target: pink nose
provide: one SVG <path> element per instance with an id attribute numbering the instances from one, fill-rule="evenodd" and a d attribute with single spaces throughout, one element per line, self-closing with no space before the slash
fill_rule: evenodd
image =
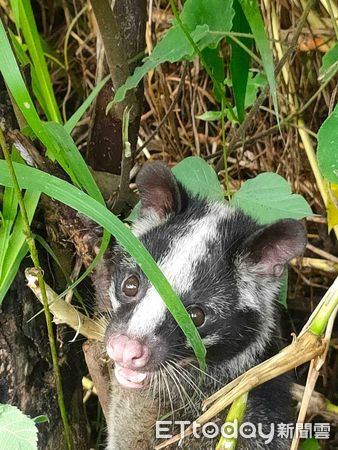
<path id="1" fill-rule="evenodd" d="M 149 359 L 149 352 L 148 347 L 143 344 L 135 339 L 131 339 L 126 336 L 122 335 L 114 336 L 109 338 L 106 346 L 109 357 L 119 364 L 126 368 L 132 369 L 132 370 L 144 367 L 148 363 Z"/>

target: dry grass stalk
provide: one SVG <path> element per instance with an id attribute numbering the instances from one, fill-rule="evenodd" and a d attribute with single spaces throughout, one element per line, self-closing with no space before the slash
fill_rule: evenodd
<path id="1" fill-rule="evenodd" d="M 228 406 L 238 397 L 263 383 L 284 373 L 322 354 L 325 349 L 325 345 L 322 340 L 311 333 L 309 331 L 299 338 L 295 338 L 292 344 L 273 357 L 248 371 L 243 375 L 227 385 L 204 402 L 204 406 L 208 406 L 212 403 L 208 410 L 196 419 L 193 424 L 186 429 L 183 434 L 177 435 L 156 447 L 156 450 L 164 448 L 180 440 L 184 437 L 189 436 L 193 431 L 194 427 L 199 427 L 211 420 Z"/>
<path id="2" fill-rule="evenodd" d="M 75 330 L 77 334 L 81 334 L 89 339 L 100 341 L 103 340 L 105 329 L 104 325 L 100 325 L 99 320 L 94 320 L 86 316 L 80 312 L 73 306 L 62 299 L 46 284 L 47 297 L 49 302 L 49 308 L 54 317 L 54 321 L 58 324 L 66 324 Z M 38 282 L 36 270 L 33 268 L 28 268 L 25 272 L 28 286 L 39 300 L 42 303 L 41 291 Z"/>

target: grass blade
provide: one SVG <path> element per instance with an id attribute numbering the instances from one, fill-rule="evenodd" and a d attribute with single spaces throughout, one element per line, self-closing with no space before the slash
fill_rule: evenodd
<path id="1" fill-rule="evenodd" d="M 89 194 L 100 202 L 104 203 L 102 195 L 96 184 L 90 171 L 73 141 L 61 124 L 50 122 L 44 123 L 39 117 L 26 87 L 2 23 L 0 19 L 0 70 L 13 97 L 25 119 L 35 135 L 47 149 L 49 155 L 58 161 L 61 166 L 70 177 L 73 183 L 85 189 Z"/>
<path id="2" fill-rule="evenodd" d="M 67 173 L 73 175 L 72 178 L 79 187 L 83 187 L 89 195 L 98 201 L 104 204 L 104 201 L 101 193 L 86 163 L 77 148 L 71 136 L 66 131 L 62 125 L 54 122 L 43 123 L 43 127 L 48 136 L 53 142 L 53 151 L 52 155 L 59 161 L 63 162 L 62 166 Z"/>
<path id="3" fill-rule="evenodd" d="M 19 164 L 14 164 L 15 170 L 21 189 L 27 188 L 42 192 L 71 207 L 93 220 L 104 228 L 115 237 L 118 241 L 135 260 L 158 292 L 190 343 L 195 353 L 201 367 L 205 367 L 205 348 L 201 338 L 198 332 L 185 308 L 167 280 L 164 276 L 151 256 L 142 244 L 124 224 L 102 204 L 97 201 L 67 182 L 47 174 L 39 170 Z M 0 161 L 0 184 L 12 187 L 12 182 L 5 161 Z"/>
<path id="4" fill-rule="evenodd" d="M 21 213 L 19 213 L 15 221 L 12 232 L 8 240 L 7 252 L 3 256 L 3 260 L 2 272 L 0 280 L 0 305 L 4 298 L 11 284 L 14 279 L 22 259 L 27 253 L 28 249 L 25 241 L 26 237 L 24 233 L 24 226 Z M 40 197 L 40 193 L 35 191 L 26 191 L 24 198 L 24 202 L 27 212 L 29 223 L 31 223 Z"/>
<path id="5" fill-rule="evenodd" d="M 67 121 L 64 125 L 64 129 L 70 134 L 73 130 L 76 125 L 90 105 L 109 79 L 111 75 L 107 75 L 104 79 L 102 79 L 92 91 L 85 101 L 82 104 L 75 112 Z"/>
<path id="6" fill-rule="evenodd" d="M 261 55 L 264 69 L 269 85 L 275 111 L 277 115 L 277 121 L 278 119 L 278 108 L 276 84 L 274 73 L 274 69 L 273 58 L 265 28 L 265 26 L 260 12 L 257 0 L 239 0 L 240 4 L 254 36 L 256 45 Z"/>
<path id="7" fill-rule="evenodd" d="M 18 202 L 16 198 L 15 194 L 12 188 L 6 187 L 4 191 L 2 213 L 0 212 L 1 217 L 0 236 L 0 280 L 1 282 L 5 256 L 8 248 L 10 235 L 15 219 L 17 212 Z"/>
<path id="8" fill-rule="evenodd" d="M 45 110 L 48 120 L 52 120 L 61 124 L 61 117 L 55 97 L 44 54 L 32 9 L 30 0 L 21 0 L 19 3 L 19 7 L 20 27 L 30 55 L 35 71 L 38 83 L 45 106 L 46 110 Z"/>
<path id="9" fill-rule="evenodd" d="M 251 60 L 250 55 L 239 45 L 229 37 L 228 41 L 231 47 L 231 54 L 230 69 L 235 103 L 237 110 L 237 115 L 239 122 L 243 122 L 244 118 L 245 104 L 246 91 L 248 79 L 250 62 Z M 251 31 L 250 27 L 241 7 L 238 0 L 235 0 L 233 6 L 235 11 L 235 15 L 233 19 L 233 24 L 232 31 L 243 33 L 250 33 Z M 243 37 L 239 37 L 239 39 L 247 48 L 251 50 L 252 44 L 252 39 Z"/>
<path id="10" fill-rule="evenodd" d="M 1 281 L 0 286 L 0 306 L 4 299 L 15 278 L 20 266 L 21 262 L 26 255 L 28 251 L 28 247 L 26 243 L 24 243 L 24 244 L 21 248 L 17 254 L 15 259 L 13 262 L 12 266 L 8 268 L 4 277 Z"/>

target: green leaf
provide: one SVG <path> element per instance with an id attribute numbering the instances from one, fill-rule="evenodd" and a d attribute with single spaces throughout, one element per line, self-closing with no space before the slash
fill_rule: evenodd
<path id="1" fill-rule="evenodd" d="M 216 111 L 210 110 L 212 111 L 207 111 L 200 115 L 196 116 L 197 119 L 205 121 L 214 121 L 221 120 L 222 113 L 220 112 L 222 111 Z M 226 111 L 225 114 L 226 116 Z"/>
<path id="2" fill-rule="evenodd" d="M 201 338 L 189 315 L 184 306 L 166 279 L 149 253 L 142 244 L 124 224 L 102 204 L 67 182 L 33 168 L 14 163 L 15 171 L 21 189 L 28 189 L 43 192 L 53 198 L 73 208 L 93 220 L 104 228 L 115 237 L 118 241 L 135 260 L 160 295 L 190 343 L 202 368 L 205 367 L 205 348 Z M 0 185 L 12 187 L 12 181 L 5 161 L 0 161 Z"/>
<path id="3" fill-rule="evenodd" d="M 103 79 L 102 79 L 92 91 L 87 98 L 82 104 L 75 112 L 67 121 L 64 125 L 64 129 L 70 134 L 73 130 L 74 128 L 85 112 L 89 107 L 95 98 L 110 78 L 110 75 L 108 75 Z"/>
<path id="4" fill-rule="evenodd" d="M 338 183 L 338 103 L 334 110 L 328 118 L 324 122 L 320 128 L 318 134 L 318 139 L 317 158 L 320 170 L 323 176 L 329 181 L 333 183 Z"/>
<path id="5" fill-rule="evenodd" d="M 300 450 L 320 450 L 321 448 L 321 447 L 317 439 L 313 438 L 309 438 L 301 444 Z"/>
<path id="6" fill-rule="evenodd" d="M 42 122 L 39 117 L 27 89 L 13 53 L 1 20 L 0 21 L 0 70 L 4 78 L 7 85 L 27 123 L 35 135 L 47 149 L 49 155 L 58 161 L 61 166 L 70 177 L 73 183 L 85 188 L 90 195 L 103 203 L 104 201 L 100 192 L 87 166 L 72 139 L 67 133 L 61 124 L 48 122 L 49 123 Z"/>
<path id="7" fill-rule="evenodd" d="M 1 222 L 0 229 L 0 284 L 2 278 L 3 266 L 6 252 L 8 248 L 10 235 L 15 219 L 17 212 L 18 203 L 17 198 L 15 194 L 14 189 L 6 187 L 4 191 L 3 200 L 2 204 L 3 204 L 2 212 L 0 212 L 1 217 L 0 218 Z"/>
<path id="8" fill-rule="evenodd" d="M 49 120 L 53 120 L 60 123 L 62 121 L 53 90 L 52 85 L 44 55 L 39 35 L 33 13 L 30 0 L 21 0 L 19 3 L 20 27 L 28 49 L 35 71 L 36 80 L 38 84 L 45 106 L 45 111 Z"/>
<path id="9" fill-rule="evenodd" d="M 205 65 L 209 67 L 214 78 L 213 83 L 213 92 L 217 101 L 221 104 L 222 98 L 220 91 L 220 86 L 222 86 L 224 82 L 225 75 L 224 64 L 224 60 L 221 55 L 220 44 L 215 48 L 208 47 L 202 50 L 202 54 L 204 61 Z"/>
<path id="10" fill-rule="evenodd" d="M 3 277 L 0 284 L 0 306 L 4 299 L 6 294 L 10 288 L 15 278 L 20 266 L 21 262 L 28 252 L 28 247 L 26 243 L 25 243 L 18 251 L 12 265 L 6 270 L 6 273 Z"/>
<path id="11" fill-rule="evenodd" d="M 45 136 L 41 126 L 41 121 L 39 117 L 26 87 L 9 42 L 1 20 L 0 21 L 0 46 L 1 50 L 0 55 L 0 70 L 8 87 L 14 98 L 16 103 L 27 122 L 37 137 L 46 145 L 51 144 L 47 136 Z"/>
<path id="12" fill-rule="evenodd" d="M 319 72 L 320 75 L 319 78 L 320 81 L 325 82 L 331 79 L 338 71 L 338 43 L 336 43 L 323 57 L 322 61 L 322 65 Z"/>
<path id="13" fill-rule="evenodd" d="M 0 280 L 0 304 L 1 304 L 11 284 L 14 279 L 20 264 L 22 260 L 27 253 L 28 250 L 25 242 L 24 225 L 21 213 L 19 213 L 15 221 L 12 232 L 8 240 L 8 245 L 5 254 L 4 253 L 3 267 Z M 29 223 L 31 223 L 40 197 L 40 193 L 27 190 L 24 196 L 24 201 Z"/>
<path id="14" fill-rule="evenodd" d="M 201 51 L 208 46 L 216 47 L 220 41 L 224 38 L 225 34 L 230 31 L 232 24 L 233 11 L 231 0 L 210 0 L 206 2 L 203 0 L 187 0 L 184 5 L 180 17 L 181 21 L 188 29 L 193 40 Z M 166 33 L 162 39 L 155 47 L 151 55 L 143 60 L 143 64 L 135 69 L 134 73 L 127 79 L 126 83 L 117 90 L 114 98 L 114 102 L 121 102 L 125 97 L 127 91 L 136 87 L 147 72 L 154 69 L 161 64 L 165 62 L 176 62 L 183 59 L 190 60 L 195 56 L 195 51 L 183 31 L 177 23 L 173 20 L 173 25 Z"/>
<path id="15" fill-rule="evenodd" d="M 251 56 L 247 52 L 229 37 L 228 39 L 231 49 L 231 54 L 230 69 L 235 103 L 237 110 L 237 115 L 239 122 L 243 122 L 244 118 L 245 102 Z M 234 5 L 235 14 L 233 22 L 232 32 L 250 33 L 251 29 L 249 24 L 238 1 L 239 0 L 235 0 Z M 250 51 L 252 47 L 252 39 L 241 37 L 238 38 Z"/>
<path id="16" fill-rule="evenodd" d="M 261 174 L 250 180 L 246 181 L 238 191 L 234 195 L 231 202 L 236 206 L 240 208 L 246 213 L 262 224 L 270 223 L 276 220 L 286 218 L 301 219 L 313 214 L 311 208 L 303 197 L 297 194 L 292 194 L 291 188 L 286 180 L 277 174 L 268 172 Z"/>
<path id="17" fill-rule="evenodd" d="M 267 80 L 265 74 L 261 73 L 257 73 L 254 77 L 250 71 L 249 74 L 246 91 L 245 102 L 245 109 L 246 109 L 253 105 L 257 98 L 257 94 L 259 90 L 265 86 Z"/>
<path id="18" fill-rule="evenodd" d="M 180 18 L 183 24 L 187 26 L 188 30 L 192 32 L 199 26 L 208 25 L 209 32 L 200 40 L 199 45 L 200 49 L 211 47 L 215 48 L 224 37 L 223 33 L 231 30 L 234 13 L 232 0 L 208 0 L 207 2 L 204 0 L 187 0 L 180 15 Z"/>
<path id="19" fill-rule="evenodd" d="M 60 124 L 52 122 L 43 123 L 44 130 L 53 141 L 53 155 L 58 162 L 62 161 L 63 162 L 62 166 L 66 172 L 73 175 L 72 180 L 79 186 L 83 187 L 86 191 L 89 194 L 98 201 L 104 203 L 102 195 L 86 163 L 77 148 L 71 136 L 66 131 L 64 127 Z"/>
<path id="20" fill-rule="evenodd" d="M 238 0 L 242 8 L 254 36 L 256 45 L 261 55 L 263 65 L 268 81 L 275 111 L 278 113 L 278 108 L 276 84 L 274 73 L 273 55 L 271 50 L 265 28 L 265 25 L 260 12 L 257 0 Z"/>
<path id="21" fill-rule="evenodd" d="M 35 424 L 46 423 L 44 422 L 49 422 L 49 418 L 45 415 L 40 415 L 32 419 L 33 420 Z"/>
<path id="22" fill-rule="evenodd" d="M 4 450 L 37 450 L 37 429 L 32 419 L 22 413 L 17 407 L 10 405 L 4 405 L 0 404 L 0 448 Z"/>
<path id="23" fill-rule="evenodd" d="M 172 170 L 178 181 L 190 192 L 194 195 L 207 198 L 213 201 L 224 201 L 224 194 L 217 176 L 214 170 L 200 157 L 187 157 L 175 166 Z M 140 203 L 137 203 L 130 214 L 127 219 L 130 223 L 136 221 L 140 207 Z"/>
<path id="24" fill-rule="evenodd" d="M 183 160 L 172 169 L 173 172 L 178 181 L 180 181 L 185 188 L 194 195 L 207 198 L 213 201 L 224 201 L 224 195 L 216 173 L 212 167 L 199 157 L 188 157 Z"/>

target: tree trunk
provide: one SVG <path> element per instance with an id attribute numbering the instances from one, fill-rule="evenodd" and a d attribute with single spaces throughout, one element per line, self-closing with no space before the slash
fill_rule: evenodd
<path id="1" fill-rule="evenodd" d="M 45 319 L 43 312 L 34 317 L 43 307 L 26 286 L 22 268 L 0 308 L 0 402 L 14 405 L 30 416 L 46 415 L 50 421 L 39 425 L 39 450 L 63 450 L 67 448 L 63 435 L 63 427 L 59 411 Z M 74 442 L 74 447 L 78 450 L 88 450 L 89 446 L 88 437 L 88 426 L 84 410 L 81 381 L 84 370 L 83 359 L 79 342 L 69 343 L 72 337 L 66 327 L 58 328 L 59 346 L 59 357 L 66 407 L 70 420 Z"/>

